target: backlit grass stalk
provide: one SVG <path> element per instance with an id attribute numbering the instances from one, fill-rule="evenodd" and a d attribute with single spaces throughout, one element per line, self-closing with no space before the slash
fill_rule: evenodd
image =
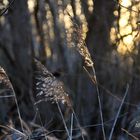
<path id="1" fill-rule="evenodd" d="M 91 56 L 88 50 L 82 34 L 82 28 L 77 26 L 77 27 L 76 31 L 78 36 L 77 39 L 78 44 L 77 45 L 77 49 L 81 56 L 83 57 L 85 65 L 87 66 L 83 68 L 87 69 L 86 68 L 86 67 L 90 67 L 91 68 L 93 72 L 93 76 L 92 80 L 93 80 L 96 87 L 97 94 L 99 106 L 100 115 L 102 127 L 103 136 L 104 140 L 106 140 L 104 125 L 103 115 L 102 111 L 102 107 L 101 103 L 100 94 L 99 90 L 98 83 L 96 75 L 96 70 L 95 72 L 94 64 L 92 60 Z"/>

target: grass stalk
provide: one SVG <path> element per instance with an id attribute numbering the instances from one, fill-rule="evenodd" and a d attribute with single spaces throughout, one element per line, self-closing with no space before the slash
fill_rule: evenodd
<path id="1" fill-rule="evenodd" d="M 80 124 L 76 114 L 73 108 L 70 109 L 72 110 L 74 117 L 75 115 L 75 118 L 77 122 L 79 128 L 81 132 L 81 134 L 82 140 L 84 140 L 83 129 Z"/>
<path id="2" fill-rule="evenodd" d="M 13 87 L 11 83 L 11 87 L 13 92 L 15 103 L 17 108 L 17 112 L 19 117 L 20 124 L 21 126 L 22 132 L 24 132 L 24 128 L 23 127 L 21 115 L 18 103 L 16 95 Z"/>
<path id="3" fill-rule="evenodd" d="M 106 140 L 106 138 L 104 126 L 104 122 L 103 118 L 102 107 L 101 102 L 99 89 L 98 85 L 98 81 L 97 80 L 95 68 L 92 66 L 92 69 L 94 77 L 95 84 L 97 93 L 98 100 L 99 106 L 100 115 L 102 127 L 103 136 L 104 140 Z"/>
<path id="4" fill-rule="evenodd" d="M 71 122 L 70 135 L 70 140 L 72 140 L 72 136 L 73 126 L 73 112 L 71 115 Z"/>
<path id="5" fill-rule="evenodd" d="M 66 123 L 63 115 L 59 104 L 56 100 L 56 102 L 57 106 L 61 116 L 65 129 L 69 138 L 69 140 L 70 140 L 70 136 Z"/>
<path id="6" fill-rule="evenodd" d="M 112 127 L 109 137 L 109 140 L 112 140 L 113 133 L 118 119 L 119 115 L 121 110 L 126 97 L 128 92 L 129 87 L 128 83 L 126 89 L 126 90 L 123 98 L 117 113 Z"/>

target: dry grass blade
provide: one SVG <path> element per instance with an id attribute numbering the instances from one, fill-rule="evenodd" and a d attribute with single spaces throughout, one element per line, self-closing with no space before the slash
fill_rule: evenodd
<path id="1" fill-rule="evenodd" d="M 41 64 L 38 60 L 35 60 L 35 72 L 36 86 L 37 94 L 36 96 L 40 98 L 37 102 L 38 103 L 44 101 L 51 101 L 53 103 L 61 102 L 61 103 L 65 104 L 70 107 L 71 107 L 71 103 L 69 97 L 64 88 L 64 87 L 63 83 L 59 81 L 49 72 L 45 66 Z"/>
<path id="2" fill-rule="evenodd" d="M 125 94 L 119 108 L 114 121 L 111 131 L 109 136 L 109 140 L 112 140 L 112 137 L 114 130 L 115 127 L 119 116 L 121 110 L 126 97 L 128 92 L 129 87 L 128 83 L 126 89 Z"/>
<path id="3" fill-rule="evenodd" d="M 93 61 L 92 60 L 91 56 L 87 48 L 84 38 L 82 34 L 83 34 L 81 26 L 79 26 L 75 23 L 76 24 L 75 27 L 76 25 L 75 31 L 77 35 L 76 42 L 77 40 L 77 49 L 79 53 L 80 53 L 84 60 L 86 67 L 84 67 L 85 71 L 87 66 L 88 67 L 90 67 L 91 68 L 93 73 L 92 80 L 94 83 L 96 87 L 98 100 L 99 104 L 100 115 L 101 119 L 102 127 L 103 136 L 104 140 L 106 140 L 104 125 L 104 123 L 102 111 L 102 107 L 101 102 L 99 89 L 97 79 L 95 70 Z"/>
<path id="4" fill-rule="evenodd" d="M 0 69 L 0 88 L 3 89 L 4 87 L 5 90 L 9 90 L 11 93 L 12 91 L 12 93 L 14 97 L 15 102 L 17 107 L 17 110 L 20 122 L 22 131 L 24 131 L 23 128 L 22 121 L 19 108 L 18 103 L 14 89 L 5 71 L 1 66 Z"/>
<path id="5" fill-rule="evenodd" d="M 121 130 L 128 134 L 130 136 L 135 140 L 139 140 L 139 138 L 138 138 L 126 130 L 127 129 L 121 128 Z"/>
<path id="6" fill-rule="evenodd" d="M 13 140 L 11 139 L 22 140 L 20 139 L 24 140 L 27 140 L 28 138 L 28 136 L 16 129 L 8 126 L 4 126 L 0 125 L 1 130 L 2 128 L 2 133 L 4 134 L 1 134 L 0 139 L 3 140 Z"/>

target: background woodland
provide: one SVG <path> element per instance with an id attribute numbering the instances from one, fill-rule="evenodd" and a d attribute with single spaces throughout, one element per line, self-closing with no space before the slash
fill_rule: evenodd
<path id="1" fill-rule="evenodd" d="M 80 27 L 83 40 L 84 40 L 92 58 L 96 72 L 101 100 L 103 115 L 105 126 L 106 135 L 108 138 L 115 117 L 124 95 L 128 83 L 129 85 L 128 94 L 122 108 L 115 127 L 112 140 L 128 140 L 130 136 L 120 128 L 123 128 L 138 138 L 140 138 L 139 132 L 140 128 L 135 127 L 136 122 L 140 121 L 140 42 L 140 38 L 139 34 L 140 28 L 140 1 L 138 0 L 53 0 L 0 0 L 0 9 L 1 13 L 0 20 L 0 64 L 6 71 L 14 87 L 19 105 L 19 107 L 23 121 L 32 129 L 33 127 L 31 123 L 35 117 L 37 112 L 34 106 L 35 93 L 34 78 L 34 58 L 40 60 L 55 77 L 63 82 L 73 103 L 73 107 L 76 113 L 81 126 L 83 126 L 86 139 L 92 140 L 96 139 L 100 140 L 103 139 L 100 125 L 94 126 L 96 124 L 100 124 L 100 114 L 96 91 L 96 87 L 83 67 L 85 65 L 83 59 L 77 51 L 77 42 L 79 39 L 77 27 Z M 48 102 L 46 103 L 39 103 L 39 111 L 43 126 L 45 127 L 47 131 L 64 129 L 64 127 L 60 115 L 56 106 Z M 12 124 L 15 128 L 20 130 L 16 105 L 13 98 L 5 98 L 1 96 L 7 95 L 0 92 L 0 124 L 5 125 Z M 51 133 L 57 138 L 62 139 L 66 139 L 65 132 L 57 132 Z M 70 120 L 67 114 L 67 110 L 62 105 L 62 110 L 64 114 L 66 121 Z M 40 124 L 38 115 L 35 124 Z M 74 131 L 75 135 L 79 133 Z M 5 7 L 7 9 L 4 13 Z"/>

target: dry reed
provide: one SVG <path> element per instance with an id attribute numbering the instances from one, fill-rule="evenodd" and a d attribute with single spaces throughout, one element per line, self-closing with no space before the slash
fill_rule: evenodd
<path id="1" fill-rule="evenodd" d="M 61 103 L 65 104 L 70 107 L 71 107 L 71 104 L 70 99 L 68 95 L 65 90 L 63 83 L 55 78 L 52 73 L 49 72 L 45 66 L 41 64 L 38 60 L 35 60 L 35 79 L 37 80 L 36 85 L 37 95 L 35 96 L 40 97 L 40 100 L 36 103 L 43 101 L 51 101 L 53 103 L 61 102 Z"/>
<path id="2" fill-rule="evenodd" d="M 77 34 L 77 37 L 75 39 L 77 40 L 75 40 L 77 44 L 77 49 L 80 54 L 84 60 L 85 66 L 82 67 L 87 71 L 88 71 L 86 67 L 90 67 L 92 70 L 93 74 L 91 75 L 92 79 L 91 79 L 95 85 L 96 87 L 97 95 L 99 106 L 100 115 L 102 127 L 103 136 L 104 140 L 106 140 L 106 138 L 104 126 L 104 122 L 103 118 L 102 107 L 101 103 L 100 94 L 99 90 L 98 83 L 96 75 L 96 70 L 95 72 L 94 64 L 92 60 L 91 56 L 86 45 L 85 40 L 83 36 L 82 26 L 78 26 L 75 22 L 73 22 L 75 26 L 75 34 Z M 73 18 L 71 17 L 70 17 L 71 19 Z"/>
<path id="3" fill-rule="evenodd" d="M 9 79 L 5 71 L 1 66 L 0 69 L 0 85 L 5 88 L 9 90 L 13 93 L 13 95 L 17 109 L 17 111 L 19 119 L 21 126 L 22 131 L 24 132 L 22 121 L 21 115 L 20 112 L 18 103 L 17 99 L 16 94 L 12 85 L 12 84 Z"/>

